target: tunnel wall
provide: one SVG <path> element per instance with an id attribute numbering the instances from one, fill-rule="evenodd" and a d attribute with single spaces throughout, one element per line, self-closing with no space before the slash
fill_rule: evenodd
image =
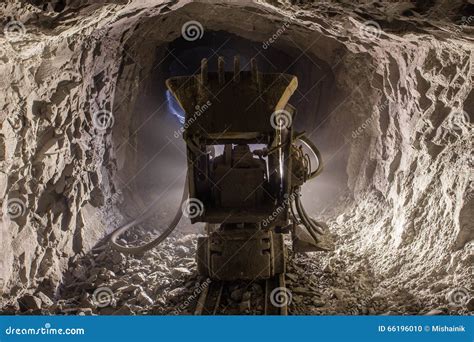
<path id="1" fill-rule="evenodd" d="M 15 13 L 16 19 L 26 23 L 28 40 L 12 43 L 1 37 L 0 89 L 4 95 L 1 99 L 1 160 L 0 190 L 3 201 L 1 274 L 4 292 L 15 294 L 40 288 L 54 292 L 69 261 L 77 255 L 87 251 L 112 227 L 122 219 L 112 208 L 122 198 L 116 192 L 124 186 L 116 176 L 135 157 L 131 149 L 118 149 L 125 140 L 132 139 L 131 116 L 142 77 L 150 72 L 152 55 L 149 51 L 178 37 L 185 21 L 198 20 L 207 28 L 227 31 L 247 39 L 265 42 L 280 27 L 286 27 L 273 44 L 287 49 L 291 45 L 331 65 L 337 86 L 348 96 L 340 100 L 328 117 L 317 124 L 316 142 L 327 145 L 327 163 L 337 159 L 343 150 L 348 183 L 328 218 L 332 229 L 338 234 L 341 252 L 363 254 L 378 272 L 390 279 L 401 275 L 410 286 L 423 287 L 434 281 L 464 282 L 469 268 L 469 251 L 472 247 L 472 196 L 470 184 L 472 125 L 464 121 L 453 126 L 451 118 L 461 110 L 467 110 L 472 87 L 472 50 L 455 25 L 446 20 L 444 29 L 425 30 L 427 17 L 418 19 L 416 25 L 409 24 L 400 12 L 390 13 L 392 22 L 373 15 L 382 23 L 383 32 L 375 37 L 368 35 L 362 24 L 366 19 L 359 16 L 352 5 L 344 7 L 328 2 L 310 6 L 278 8 L 265 2 L 217 3 L 211 6 L 197 2 L 132 1 L 127 4 L 111 5 L 106 3 L 82 8 L 68 21 L 30 5 L 1 4 L 2 13 Z M 114 126 L 99 132 L 92 124 L 93 115 L 99 111 L 111 111 L 114 119 Z M 18 200 L 22 214 L 15 218 L 9 212 L 13 200 Z M 469 28 L 463 27 L 461 33 L 470 34 Z M 71 6 L 85 3 L 70 1 Z"/>

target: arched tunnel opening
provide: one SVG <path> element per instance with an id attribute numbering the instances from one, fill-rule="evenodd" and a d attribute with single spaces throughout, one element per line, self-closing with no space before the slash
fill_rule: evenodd
<path id="1" fill-rule="evenodd" d="M 200 70 L 201 59 L 206 58 L 211 70 L 217 70 L 218 57 L 222 57 L 227 61 L 226 70 L 231 71 L 234 56 L 239 56 L 244 70 L 250 70 L 250 60 L 255 57 L 261 72 L 284 72 L 294 75 L 298 78 L 298 87 L 292 97 L 291 103 L 295 106 L 297 113 L 294 125 L 297 132 L 307 131 L 308 135 L 319 147 L 323 155 L 330 156 L 330 162 L 325 163 L 325 174 L 321 175 L 320 181 L 305 187 L 305 201 L 311 202 L 311 210 L 319 212 L 331 206 L 346 187 L 347 181 L 347 156 L 342 149 L 342 140 L 333 135 L 343 138 L 340 132 L 325 132 L 321 127 L 327 119 L 335 105 L 345 95 L 337 89 L 332 71 L 328 64 L 308 54 L 296 59 L 294 45 L 281 48 L 262 48 L 263 42 L 251 41 L 223 31 L 206 32 L 206 36 L 195 42 L 190 42 L 181 37 L 169 43 L 159 47 L 154 51 L 153 70 L 148 80 L 141 85 L 140 93 L 130 114 L 131 119 L 129 131 L 134 134 L 119 143 L 119 149 L 128 149 L 123 176 L 118 176 L 125 191 L 130 190 L 130 203 L 145 203 L 159 194 L 162 199 L 162 208 L 172 212 L 173 203 L 178 203 L 184 182 L 186 159 L 186 149 L 181 132 L 184 122 L 184 112 L 165 85 L 165 80 L 171 77 L 194 74 Z M 310 196 L 313 191 L 317 192 L 318 196 Z M 133 174 L 131 179 L 126 173 Z"/>
<path id="2" fill-rule="evenodd" d="M 174 231 L 153 250 L 133 255 L 118 251 L 110 246 L 111 232 L 142 215 L 151 205 L 154 212 L 117 239 L 119 244 L 130 247 L 149 242 L 168 228 L 176 212 L 182 211 L 181 196 L 190 183 L 185 180 L 189 166 L 189 148 L 184 138 L 186 114 L 166 84 L 167 79 L 201 74 L 202 60 L 207 59 L 208 72 L 218 74 L 219 57 L 224 59 L 224 72 L 234 72 L 234 57 L 239 55 L 241 71 L 251 73 L 254 59 L 260 75 L 273 73 L 295 75 L 298 85 L 287 102 L 297 111 L 292 124 L 295 134 L 302 131 L 321 153 L 323 172 L 301 186 L 301 198 L 309 220 L 325 225 L 334 245 L 331 250 L 296 253 L 288 234 L 282 239 L 288 254 L 283 278 L 286 285 L 288 314 L 397 314 L 462 313 L 472 311 L 472 171 L 472 86 L 470 80 L 472 53 L 463 34 L 473 33 L 454 14 L 440 27 L 428 29 L 431 12 L 423 12 L 418 22 L 409 24 L 407 11 L 393 14 L 397 20 L 386 20 L 329 2 L 309 5 L 293 4 L 288 8 L 270 3 L 201 2 L 97 4 L 93 6 L 64 1 L 39 6 L 33 2 L 21 9 L 27 41 L 3 39 L 1 75 L 12 84 L 2 84 L 4 92 L 0 153 L 3 157 L 2 188 L 4 213 L 2 217 L 2 307 L 7 312 L 86 314 L 193 314 L 202 294 L 213 289 L 213 277 L 201 274 L 197 263 L 198 241 L 209 233 L 209 225 L 183 216 Z M 259 314 L 268 312 L 260 297 L 265 291 L 265 282 L 238 280 L 224 288 L 219 314 Z M 221 143 L 214 152 L 224 158 L 225 143 Z M 234 102 L 226 104 L 231 112 L 241 98 L 236 93 Z M 453 292 L 465 296 L 462 303 L 453 302 Z M 452 46 L 441 43 L 449 30 Z M 250 144 L 251 153 L 265 145 Z M 318 164 L 313 156 L 309 164 Z"/>

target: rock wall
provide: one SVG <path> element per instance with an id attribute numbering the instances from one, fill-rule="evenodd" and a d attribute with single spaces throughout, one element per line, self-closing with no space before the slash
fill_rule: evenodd
<path id="1" fill-rule="evenodd" d="M 259 42 L 270 42 L 276 47 L 315 57 L 329 65 L 342 98 L 333 98 L 332 110 L 317 122 L 310 133 L 317 143 L 324 146 L 323 153 L 329 169 L 335 160 L 342 160 L 346 169 L 347 191 L 333 195 L 340 205 L 334 210 L 326 212 L 339 239 L 341 253 L 352 253 L 367 261 L 392 285 L 394 280 L 423 292 L 436 282 L 467 286 L 472 259 L 472 116 L 472 72 L 473 54 L 471 17 L 462 17 L 466 7 L 463 2 L 436 3 L 431 8 L 420 8 L 408 3 L 400 4 L 389 2 L 371 6 L 352 2 L 294 3 L 280 1 L 228 2 L 152 1 L 94 2 L 72 1 L 53 2 L 46 8 L 32 3 L 12 1 L 0 5 L 4 27 L 13 22 L 0 38 L 1 119 L 0 142 L 0 196 L 3 208 L 0 275 L 6 297 L 39 288 L 54 292 L 71 258 L 87 251 L 122 218 L 113 206 L 123 198 L 116 193 L 133 194 L 133 184 L 125 188 L 120 180 L 133 172 L 135 165 L 132 109 L 153 65 L 152 50 L 179 37 L 184 24 L 192 20 L 199 21 L 205 30 L 222 30 Z M 435 286 L 439 292 L 447 287 Z"/>

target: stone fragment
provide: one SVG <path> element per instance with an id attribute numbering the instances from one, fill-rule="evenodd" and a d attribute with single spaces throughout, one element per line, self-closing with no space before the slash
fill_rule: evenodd
<path id="1" fill-rule="evenodd" d="M 49 307 L 53 305 L 53 301 L 45 294 L 43 292 L 39 292 L 35 294 L 41 301 L 41 306 L 43 309 Z"/>
<path id="2" fill-rule="evenodd" d="M 126 304 L 125 304 L 117 310 L 112 313 L 112 315 L 134 315 L 134 313 L 132 310 L 130 305 Z"/>
<path id="3" fill-rule="evenodd" d="M 431 310 L 424 315 L 430 316 L 435 315 L 443 315 L 444 313 L 444 311 L 437 309 L 433 309 Z"/>
<path id="4" fill-rule="evenodd" d="M 185 257 L 185 256 L 189 255 L 189 248 L 188 248 L 184 246 L 178 246 L 175 251 L 177 256 L 181 257 Z"/>
<path id="5" fill-rule="evenodd" d="M 243 290 L 238 288 L 233 291 L 232 291 L 230 296 L 232 300 L 236 302 L 240 302 L 242 300 Z"/>
<path id="6" fill-rule="evenodd" d="M 175 267 L 177 268 L 173 268 L 172 273 L 173 276 L 177 276 L 177 277 L 185 275 L 190 275 L 191 273 L 192 272 L 188 269 L 183 267 Z"/>
<path id="7" fill-rule="evenodd" d="M 28 310 L 37 310 L 41 309 L 41 299 L 37 297 L 30 294 L 26 294 L 18 299 L 18 302 L 21 310 L 25 311 Z"/>
<path id="8" fill-rule="evenodd" d="M 474 297 L 473 297 L 469 299 L 466 304 L 466 308 L 470 311 L 474 311 Z"/>
<path id="9" fill-rule="evenodd" d="M 139 293 L 137 297 L 137 302 L 141 305 L 146 306 L 150 306 L 154 304 L 153 300 L 146 294 L 147 293 L 143 291 Z"/>

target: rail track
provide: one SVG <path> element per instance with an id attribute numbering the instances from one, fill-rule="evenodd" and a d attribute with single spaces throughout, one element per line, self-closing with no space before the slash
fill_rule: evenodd
<path id="1" fill-rule="evenodd" d="M 237 315 L 242 314 L 265 315 L 287 315 L 288 311 L 287 306 L 291 300 L 291 295 L 285 286 L 285 278 L 283 274 L 264 280 L 257 281 L 246 284 L 246 289 L 255 284 L 262 290 L 260 294 L 254 292 L 251 298 L 247 298 L 244 303 L 248 304 L 244 307 L 234 304 L 230 298 L 231 288 L 236 285 L 232 282 L 216 281 L 211 282 L 209 286 L 204 289 L 197 301 L 194 313 L 196 315 Z"/>

